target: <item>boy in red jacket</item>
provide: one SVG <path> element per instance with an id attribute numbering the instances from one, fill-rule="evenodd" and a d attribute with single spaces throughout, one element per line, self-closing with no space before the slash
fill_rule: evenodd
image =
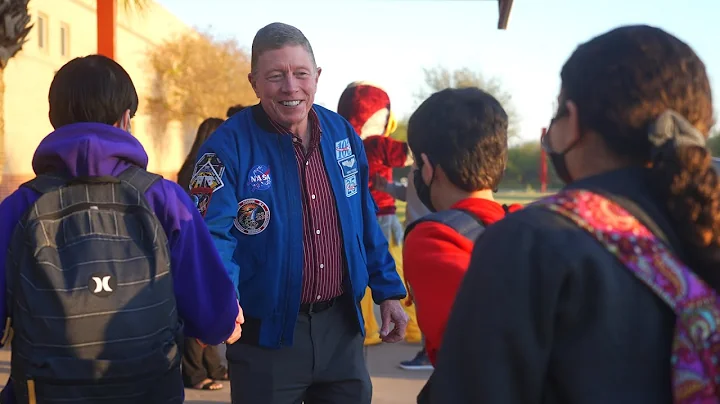
<path id="1" fill-rule="evenodd" d="M 475 226 L 480 230 L 503 218 L 507 212 L 519 209 L 519 205 L 503 206 L 493 200 L 493 192 L 500 182 L 507 163 L 507 139 L 508 117 L 500 103 L 491 95 L 477 88 L 447 89 L 434 94 L 421 104 L 409 120 L 408 142 L 415 159 L 413 179 L 419 198 L 433 213 L 452 209 L 462 211 L 471 223 L 465 223 L 460 227 Z M 436 215 L 431 214 L 408 231 L 403 254 L 405 276 L 415 303 L 419 324 L 424 335 L 427 352 L 431 362 L 435 364 L 436 357 L 455 296 L 469 263 L 474 241 L 447 224 L 431 220 Z"/>

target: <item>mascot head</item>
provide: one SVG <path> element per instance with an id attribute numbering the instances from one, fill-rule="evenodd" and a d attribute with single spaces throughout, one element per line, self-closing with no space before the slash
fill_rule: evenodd
<path id="1" fill-rule="evenodd" d="M 394 132 L 397 126 L 397 122 L 391 110 L 389 96 L 382 88 L 374 84 L 362 81 L 350 83 L 342 94 L 339 101 L 337 112 L 339 114 L 349 121 L 362 139 L 375 135 L 388 136 Z"/>

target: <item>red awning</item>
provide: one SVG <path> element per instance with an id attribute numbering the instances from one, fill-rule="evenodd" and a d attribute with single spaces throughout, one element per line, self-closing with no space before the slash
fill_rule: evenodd
<path id="1" fill-rule="evenodd" d="M 499 12 L 498 29 L 504 30 L 507 29 L 507 26 L 513 2 L 513 0 L 498 0 Z"/>

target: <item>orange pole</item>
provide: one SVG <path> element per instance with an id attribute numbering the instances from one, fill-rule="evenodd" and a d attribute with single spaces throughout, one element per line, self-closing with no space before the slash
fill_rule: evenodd
<path id="1" fill-rule="evenodd" d="M 547 192 L 547 185 L 548 181 L 547 176 L 548 176 L 547 157 L 545 150 L 541 145 L 540 150 L 540 176 L 541 192 Z M 542 128 L 541 138 L 547 135 L 547 128 Z"/>
<path id="2" fill-rule="evenodd" d="M 116 31 L 117 9 L 117 0 L 97 0 L 97 34 L 98 54 L 114 59 L 115 59 L 116 44 Z"/>

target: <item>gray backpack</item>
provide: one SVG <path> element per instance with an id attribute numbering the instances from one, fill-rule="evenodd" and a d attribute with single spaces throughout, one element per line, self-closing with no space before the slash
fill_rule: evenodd
<path id="1" fill-rule="evenodd" d="M 405 231 L 405 237 L 419 224 L 425 222 L 434 222 L 443 224 L 450 227 L 464 237 L 473 242 L 482 234 L 485 229 L 483 222 L 475 215 L 468 211 L 460 209 L 449 209 L 426 215 L 408 225 Z"/>
<path id="2" fill-rule="evenodd" d="M 42 175 L 23 185 L 40 193 L 40 198 L 31 206 L 14 231 L 6 263 L 7 293 L 12 352 L 11 375 L 17 401 L 21 403 L 108 403 L 147 402 L 148 384 L 179 368 L 182 325 L 177 315 L 166 234 L 144 196 L 147 189 L 162 177 L 133 166 L 117 177 L 88 177 L 71 179 Z"/>

